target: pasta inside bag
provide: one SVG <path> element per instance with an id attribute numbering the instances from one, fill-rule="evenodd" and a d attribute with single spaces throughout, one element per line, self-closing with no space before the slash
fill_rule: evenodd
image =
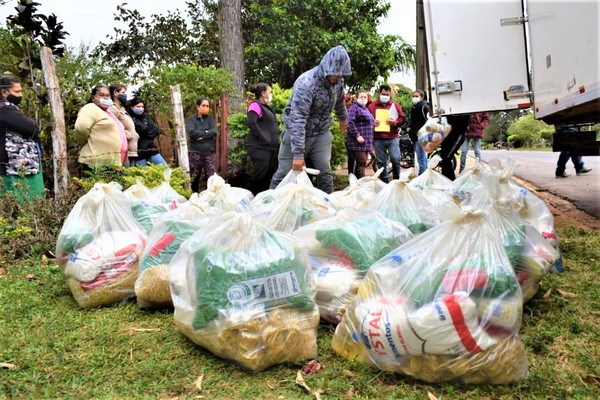
<path id="1" fill-rule="evenodd" d="M 273 365 L 316 356 L 316 339 L 319 316 L 315 300 L 315 289 L 311 275 L 305 246 L 290 235 L 272 230 L 254 220 L 250 215 L 232 212 L 227 212 L 212 219 L 208 227 L 199 230 L 181 245 L 179 250 L 169 265 L 169 276 L 175 312 L 174 318 L 176 326 L 191 340 L 218 356 L 232 361 L 244 368 L 253 371 L 260 371 Z"/>
<path id="2" fill-rule="evenodd" d="M 400 245 L 411 239 L 413 235 L 408 229 L 398 222 L 387 219 L 376 211 L 360 209 L 344 209 L 334 217 L 304 226 L 294 232 L 294 236 L 307 245 L 317 289 L 317 302 L 322 318 L 331 322 L 338 323 L 355 295 L 358 285 L 371 265 Z"/>
<path id="3" fill-rule="evenodd" d="M 67 217 L 59 234 L 56 247 L 57 261 L 77 303 L 83 308 L 89 308 L 114 304 L 133 296 L 134 292 L 133 286 L 138 273 L 139 259 L 146 242 L 146 236 L 142 228 L 134 219 L 127 198 L 121 191 L 121 186 L 113 182 L 108 184 L 96 183 L 90 191 L 79 199 Z"/>
<path id="4" fill-rule="evenodd" d="M 343 357 L 368 363 L 383 370 L 397 372 L 428 382 L 450 381 L 483 384 L 504 384 L 525 378 L 528 374 L 528 365 L 525 350 L 518 334 L 520 328 L 522 311 L 522 295 L 517 279 L 498 235 L 482 211 L 465 208 L 460 217 L 443 223 L 402 245 L 373 265 L 359 286 L 357 295 L 338 326 L 333 338 L 333 349 Z"/>
<path id="5" fill-rule="evenodd" d="M 191 198 L 177 209 L 167 213 L 160 218 L 149 235 L 148 239 L 140 260 L 139 275 L 135 284 L 135 289 L 138 305 L 142 308 L 162 308 L 172 305 L 168 275 L 168 265 L 175 255 L 182 243 L 200 229 L 208 224 L 211 217 L 217 215 L 217 210 L 212 208 L 198 199 L 198 194 L 194 193 Z"/>
<path id="6" fill-rule="evenodd" d="M 199 200 L 205 202 L 212 207 L 226 211 L 246 212 L 250 210 L 251 204 L 254 197 L 252 193 L 248 190 L 243 188 L 233 187 L 229 184 L 225 183 L 224 179 L 215 173 L 214 175 L 208 178 L 207 185 L 207 189 L 203 191 L 199 194 Z"/>
<path id="7" fill-rule="evenodd" d="M 316 221 L 332 217 L 338 212 L 329 195 L 313 186 L 306 171 L 299 172 L 292 170 L 276 188 L 259 193 L 253 201 L 251 213 L 256 220 L 277 231 L 291 233 L 300 227 Z"/>

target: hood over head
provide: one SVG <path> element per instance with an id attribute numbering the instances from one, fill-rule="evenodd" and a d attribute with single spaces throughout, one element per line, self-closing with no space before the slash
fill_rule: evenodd
<path id="1" fill-rule="evenodd" d="M 322 77 L 331 76 L 339 76 L 348 77 L 352 75 L 350 58 L 344 47 L 340 45 L 329 50 L 322 59 L 319 65 L 319 72 Z"/>

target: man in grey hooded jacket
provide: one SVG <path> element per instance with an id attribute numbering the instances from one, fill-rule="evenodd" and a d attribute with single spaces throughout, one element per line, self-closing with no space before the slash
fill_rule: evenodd
<path id="1" fill-rule="evenodd" d="M 295 82 L 292 94 L 283 112 L 284 130 L 282 134 L 282 140 L 278 156 L 279 166 L 272 179 L 270 187 L 272 189 L 278 185 L 291 169 L 301 171 L 305 164 L 305 160 L 310 161 L 310 166 L 321 171 L 317 177 L 317 188 L 327 193 L 331 193 L 333 189 L 333 177 L 330 164 L 333 136 L 330 130 L 332 123 L 331 112 L 333 108 L 340 123 L 340 129 L 345 133 L 347 125 L 347 115 L 344 100 L 344 78 L 351 75 L 351 65 L 349 56 L 343 46 L 336 46 L 327 52 L 318 66 L 300 75 Z"/>

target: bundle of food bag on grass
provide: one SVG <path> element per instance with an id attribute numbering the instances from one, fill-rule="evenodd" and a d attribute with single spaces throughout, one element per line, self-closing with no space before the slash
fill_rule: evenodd
<path id="1" fill-rule="evenodd" d="M 393 180 L 377 195 L 370 205 L 368 209 L 376 210 L 388 218 L 401 223 L 410 229 L 413 234 L 419 234 L 440 223 L 443 218 L 449 218 L 452 216 L 442 216 L 438 210 L 426 197 L 422 190 L 411 186 L 408 182 L 408 178 L 409 172 L 402 172 L 399 180 Z M 457 207 L 456 212 L 461 211 Z"/>
<path id="2" fill-rule="evenodd" d="M 339 322 L 343 314 L 353 298 L 358 284 L 366 272 L 374 263 L 394 249 L 412 238 L 413 234 L 401 223 L 386 218 L 376 211 L 363 209 L 346 209 L 341 211 L 334 217 L 303 226 L 294 232 L 294 236 L 307 245 L 317 289 L 317 302 L 322 318 L 335 323 Z"/>
<path id="3" fill-rule="evenodd" d="M 174 318 L 176 326 L 192 341 L 222 358 L 230 360 L 248 370 L 259 371 L 276 364 L 316 357 L 316 340 L 319 315 L 315 300 L 315 288 L 312 279 L 305 246 L 291 235 L 275 231 L 256 221 L 247 213 L 226 212 L 211 220 L 210 226 L 201 229 L 184 242 L 169 265 L 169 276 L 175 312 Z"/>
<path id="4" fill-rule="evenodd" d="M 464 200 L 460 203 L 464 205 L 468 204 L 474 192 L 482 187 L 480 179 L 483 176 L 490 174 L 483 165 L 479 163 L 471 167 L 465 169 L 453 182 L 458 192 L 464 195 Z"/>
<path id="5" fill-rule="evenodd" d="M 141 183 L 141 179 L 137 179 L 137 182 L 129 188 L 124 191 L 125 196 L 127 197 L 130 203 L 131 209 L 135 219 L 144 229 L 147 234 L 150 233 L 159 216 L 167 212 L 170 208 L 174 210 L 178 205 L 177 201 L 173 201 L 172 203 L 165 205 L 156 197 Z"/>
<path id="6" fill-rule="evenodd" d="M 117 303 L 134 295 L 134 285 L 138 272 L 139 259 L 146 242 L 146 236 L 142 228 L 134 219 L 128 200 L 121 190 L 121 186 L 113 182 L 108 184 L 96 183 L 90 191 L 79 199 L 67 217 L 58 236 L 56 248 L 57 261 L 77 303 L 83 308 L 89 308 Z"/>
<path id="7" fill-rule="evenodd" d="M 455 204 L 459 204 L 465 200 L 465 194 L 459 191 L 453 181 L 449 179 L 436 170 L 435 170 L 442 158 L 435 154 L 428 162 L 428 166 L 425 172 L 409 181 L 410 185 L 424 191 L 428 199 L 435 205 L 441 205 L 447 202 L 448 198 Z"/>
<path id="8" fill-rule="evenodd" d="M 510 262 L 514 269 L 521 288 L 524 302 L 529 301 L 537 293 L 542 278 L 553 269 L 554 265 L 560 258 L 559 252 L 530 224 L 521 218 L 517 211 L 513 207 L 509 198 L 503 197 L 497 177 L 490 174 L 480 177 L 482 186 L 474 192 L 470 205 L 478 209 L 486 210 L 488 218 L 498 233 L 502 241 Z"/>
<path id="9" fill-rule="evenodd" d="M 429 153 L 436 149 L 448 135 L 452 128 L 450 124 L 448 124 L 445 117 L 437 118 L 429 118 L 425 124 L 420 128 L 417 134 L 418 138 L 418 142 L 426 153 Z"/>
<path id="10" fill-rule="evenodd" d="M 158 186 L 154 188 L 150 189 L 153 196 L 159 200 L 162 204 L 166 204 L 170 205 L 168 209 L 173 209 L 177 207 L 177 205 L 184 203 L 188 200 L 185 197 L 181 195 L 171 187 L 170 183 L 172 172 L 171 168 L 166 168 L 163 174 L 164 181 Z"/>
<path id="11" fill-rule="evenodd" d="M 490 163 L 493 167 L 493 172 L 498 178 L 504 195 L 511 198 L 514 206 L 524 220 L 532 224 L 553 247 L 558 248 L 559 242 L 558 236 L 555 230 L 553 216 L 547 204 L 541 199 L 512 179 L 516 167 L 514 159 L 509 158 L 506 167 L 502 169 L 499 168 L 499 163 Z"/>
<path id="12" fill-rule="evenodd" d="M 200 229 L 210 223 L 210 217 L 215 216 L 219 210 L 210 207 L 205 203 L 199 200 L 198 194 L 194 193 L 188 201 L 177 209 L 165 214 L 156 224 L 148 237 L 147 243 L 140 260 L 139 275 L 135 283 L 135 292 L 140 308 L 160 308 L 172 305 L 168 274 L 168 265 L 184 241 Z"/>
<path id="13" fill-rule="evenodd" d="M 215 174 L 207 179 L 207 189 L 203 191 L 199 194 L 199 199 L 207 203 L 212 207 L 226 211 L 246 212 L 250 210 L 250 205 L 254 197 L 252 193 L 246 189 L 235 187 L 225 183 L 224 179 L 215 173 Z"/>
<path id="14" fill-rule="evenodd" d="M 518 334 L 520 328 L 522 311 L 522 297 L 519 285 L 501 241 L 483 211 L 465 208 L 458 217 L 435 227 L 399 247 L 373 265 L 360 285 L 356 297 L 337 328 L 333 338 L 333 349 L 345 358 L 365 362 L 383 370 L 396 372 L 429 382 L 443 382 L 448 381 L 483 384 L 505 384 L 525 378 L 528 374 L 528 364 L 524 346 Z"/>
<path id="15" fill-rule="evenodd" d="M 335 191 L 330 194 L 330 197 L 333 204 L 340 210 L 347 208 L 363 208 L 368 206 L 374 198 L 376 194 L 372 189 L 366 186 L 359 186 L 357 182 L 359 180 L 351 172 L 348 177 L 349 181 L 349 185 L 344 189 L 339 191 Z"/>
<path id="16" fill-rule="evenodd" d="M 316 221 L 328 218 L 335 215 L 338 211 L 328 194 L 314 187 L 311 182 L 306 170 L 300 172 L 291 170 L 276 188 L 259 193 L 253 201 L 251 207 L 251 214 L 256 220 L 277 231 L 291 233 L 300 227 Z"/>

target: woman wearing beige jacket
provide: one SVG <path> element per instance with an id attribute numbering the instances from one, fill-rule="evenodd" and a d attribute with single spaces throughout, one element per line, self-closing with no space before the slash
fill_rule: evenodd
<path id="1" fill-rule="evenodd" d="M 116 116 L 123 125 L 125 130 L 125 134 L 127 138 L 128 150 L 128 154 L 127 152 L 128 159 L 125 164 L 127 166 L 138 157 L 138 142 L 139 136 L 135 129 L 135 125 L 134 122 L 126 109 L 127 96 L 126 93 L 126 87 L 121 84 L 118 83 L 110 85 L 109 90 L 113 103 L 113 105 L 108 109 L 112 114 Z"/>
<path id="2" fill-rule="evenodd" d="M 80 154 L 78 159 L 79 163 L 86 165 L 88 168 L 102 166 L 121 166 L 127 158 L 127 141 L 123 125 L 108 109 L 112 104 L 108 87 L 104 85 L 98 85 L 92 89 L 90 101 L 79 111 L 75 126 L 75 136 L 78 143 L 81 147 Z"/>

